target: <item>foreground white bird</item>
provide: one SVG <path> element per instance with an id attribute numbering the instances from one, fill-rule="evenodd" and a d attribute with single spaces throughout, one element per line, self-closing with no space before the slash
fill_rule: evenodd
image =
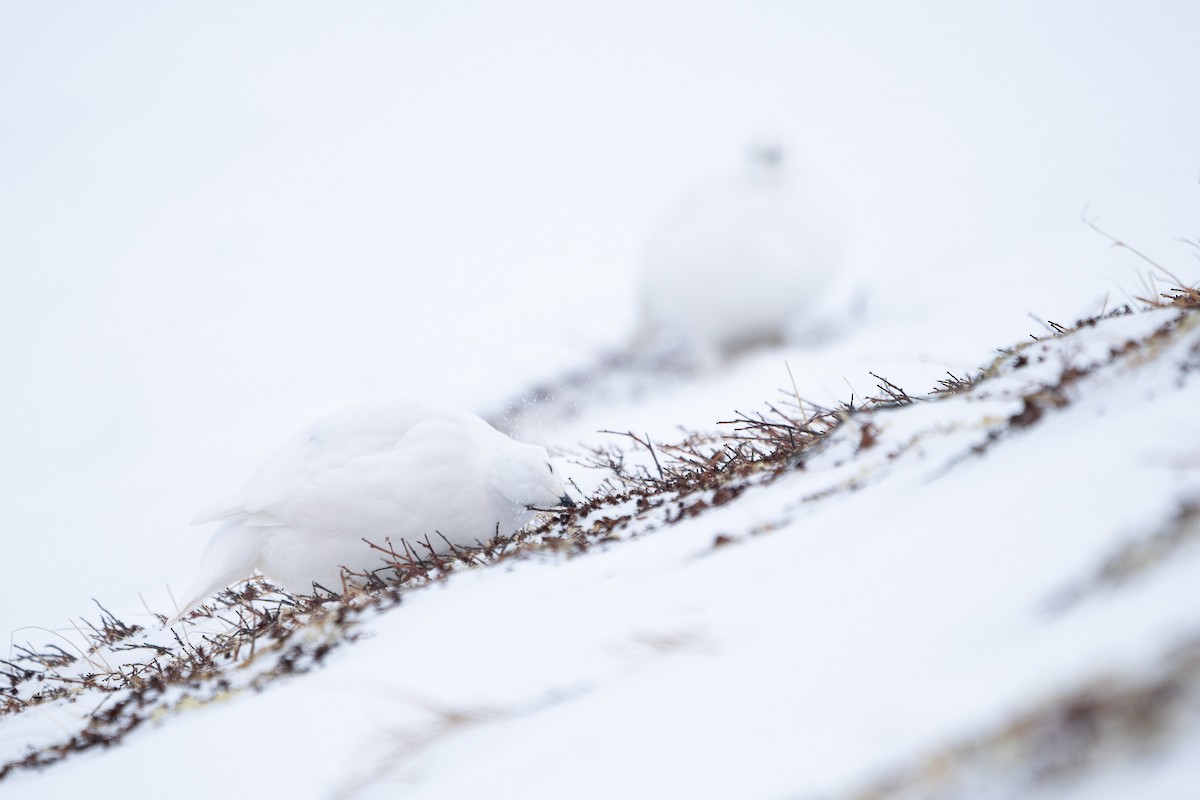
<path id="1" fill-rule="evenodd" d="M 498 534 L 509 535 L 533 520 L 539 508 L 571 504 L 543 448 L 511 440 L 473 414 L 435 408 L 411 401 L 390 401 L 357 406 L 328 417 L 295 434 L 262 464 L 240 493 L 201 512 L 192 523 L 221 522 L 203 558 L 196 581 L 172 623 L 219 590 L 258 571 L 293 593 L 310 593 L 314 582 L 333 589 L 341 586 L 341 567 L 364 571 L 382 566 L 381 555 L 362 540 L 383 546 L 388 538 L 399 552 L 402 539 L 414 546 L 427 538 L 437 549 L 486 541 Z"/>
<path id="2" fill-rule="evenodd" d="M 756 346 L 805 337 L 816 325 L 820 300 L 841 268 L 841 239 L 821 198 L 788 167 L 782 147 L 765 143 L 748 149 L 746 164 L 738 173 L 697 186 L 683 195 L 652 230 L 645 246 L 639 274 L 640 329 L 637 344 L 644 350 L 702 364 L 726 359 Z"/>

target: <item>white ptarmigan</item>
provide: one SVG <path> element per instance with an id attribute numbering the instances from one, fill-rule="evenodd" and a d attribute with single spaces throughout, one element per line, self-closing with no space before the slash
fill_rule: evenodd
<path id="1" fill-rule="evenodd" d="M 429 542 L 435 546 L 468 545 L 517 531 L 535 517 L 539 508 L 572 505 L 543 448 L 509 439 L 472 413 L 436 408 L 412 401 L 386 401 L 352 407 L 309 426 L 292 436 L 261 465 L 240 493 L 201 512 L 192 523 L 220 522 L 202 560 L 197 579 L 172 624 L 215 592 L 258 571 L 293 593 L 311 593 L 313 582 L 332 588 L 341 586 L 341 566 L 357 571 L 382 567 L 380 555 L 362 540 L 383 546 L 388 539 L 398 550 L 401 540 Z"/>
<path id="2" fill-rule="evenodd" d="M 783 147 L 768 143 L 748 148 L 746 164 L 734 174 L 702 184 L 685 193 L 654 227 L 645 244 L 638 274 L 639 328 L 636 344 L 643 351 L 697 364 L 719 362 L 762 344 L 778 343 L 806 335 L 814 327 L 818 303 L 841 266 L 841 238 L 819 196 L 785 162 Z"/>

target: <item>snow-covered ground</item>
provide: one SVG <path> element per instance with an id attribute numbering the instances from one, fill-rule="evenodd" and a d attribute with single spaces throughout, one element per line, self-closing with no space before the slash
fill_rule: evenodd
<path id="1" fill-rule="evenodd" d="M 866 296 L 865 311 L 838 336 L 804 348 L 765 351 L 687 379 L 601 374 L 574 384 L 571 415 L 554 406 L 523 417 L 513 429 L 562 453 L 627 430 L 664 442 L 798 392 L 823 406 L 878 393 L 872 370 L 919 396 L 949 372 L 970 374 L 1050 319 L 1065 325 L 1141 293 L 1145 264 L 1080 223 L 1082 212 L 1192 282 L 1197 264 L 1176 237 L 1196 236 L 1200 61 L 1192 40 L 1200 10 L 1187 4 L 1007 4 L 984 10 L 956 5 L 607 4 L 589 10 L 557 4 L 321 7 L 287 4 L 73 6 L 0 5 L 0 364 L 4 365 L 0 623 L 13 645 L 53 642 L 102 602 L 125 620 L 148 626 L 189 579 L 206 536 L 185 526 L 196 510 L 237 490 L 256 463 L 300 424 L 359 400 L 406 394 L 491 415 L 536 383 L 592 367 L 633 335 L 635 274 L 646 235 L 681 190 L 735 168 L 747 142 L 765 134 L 784 139 L 848 243 L 839 297 Z M 807 467 L 707 514 L 568 559 L 545 557 L 459 574 L 362 623 L 369 637 L 336 650 L 319 670 L 133 732 L 124 745 L 5 779 L 5 792 L 39 798 L 140 781 L 193 797 L 261 779 L 301 797 L 405 790 L 420 796 L 601 793 L 784 796 L 862 791 L 1104 676 L 1136 682 L 1172 662 L 1165 651 L 1194 634 L 1195 551 L 1183 547 L 1148 576 L 1085 592 L 1112 552 L 1186 516 L 1196 490 L 1195 385 L 1175 381 L 1166 356 L 1097 373 L 1074 403 L 972 457 L 968 450 L 1021 408 L 1032 366 L 995 379 L 989 398 L 959 397 L 878 414 L 879 444 L 839 466 L 836 445 Z M 1070 789 L 1083 798 L 1155 780 L 1165 798 L 1195 751 L 1195 729 L 1144 763 L 1119 758 Z M 52 705 L 0 721 L 5 758 L 70 736 L 88 708 Z M 1160 313 L 1111 320 L 1063 343 L 1039 379 L 1157 325 Z M 854 484 L 814 505 L 802 498 Z M 267 770 L 284 753 L 300 767 Z"/>
<path id="2" fill-rule="evenodd" d="M 1017 797 L 1064 792 L 1103 797 L 1108 772 L 1169 799 L 1198 779 L 1192 754 L 1200 721 L 1200 626 L 1195 603 L 1200 564 L 1200 468 L 1194 443 L 1182 437 L 1195 408 L 1200 361 L 1200 299 L 1189 312 L 1171 308 L 1113 317 L 1012 350 L 969 386 L 935 399 L 913 399 L 853 414 L 798 457 L 736 476 L 721 489 L 653 496 L 644 511 L 604 505 L 575 523 L 585 530 L 607 530 L 599 544 L 574 557 L 535 547 L 528 556 L 450 575 L 350 621 L 299 626 L 285 649 L 245 646 L 207 678 L 144 684 L 186 648 L 167 631 L 147 630 L 13 685 L 19 708 L 4 721 L 1 761 L 51 752 L 85 730 L 121 737 L 102 709 L 114 703 L 117 724 L 140 724 L 111 750 L 76 740 L 61 763 L 8 776 L 12 796 L 63 796 L 89 785 L 169 786 L 178 796 L 209 797 L 231 784 L 305 797 L 387 797 L 399 792 L 435 797 L 683 796 L 824 797 Z M 206 647 L 230 623 L 204 619 L 181 628 L 191 647 Z M 38 694 L 55 685 L 68 693 L 39 703 Z M 118 690 L 121 676 L 156 663 Z"/>

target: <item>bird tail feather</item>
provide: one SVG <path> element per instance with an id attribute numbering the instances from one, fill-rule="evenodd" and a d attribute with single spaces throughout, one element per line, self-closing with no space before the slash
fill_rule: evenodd
<path id="1" fill-rule="evenodd" d="M 168 627 L 175 624 L 213 594 L 239 580 L 249 577 L 259 565 L 262 548 L 261 534 L 234 521 L 222 524 L 216 531 L 203 556 L 195 579 L 178 611 L 167 623 Z"/>

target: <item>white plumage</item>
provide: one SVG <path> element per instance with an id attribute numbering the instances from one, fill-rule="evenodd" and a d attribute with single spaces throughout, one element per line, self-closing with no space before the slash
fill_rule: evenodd
<path id="1" fill-rule="evenodd" d="M 640 345 L 653 352 L 680 355 L 686 360 L 704 362 L 728 357 L 761 344 L 782 342 L 812 327 L 818 301 L 840 266 L 840 238 L 828 223 L 828 213 L 813 194 L 785 164 L 783 150 L 769 144 L 749 150 L 747 163 L 735 174 L 696 187 L 679 199 L 653 230 L 646 243 L 639 276 Z"/>
<path id="2" fill-rule="evenodd" d="M 240 493 L 201 512 L 192 523 L 220 522 L 201 564 L 197 579 L 175 621 L 217 591 L 258 571 L 293 593 L 310 593 L 314 582 L 336 589 L 341 586 L 341 566 L 358 571 L 381 567 L 380 554 L 363 542 L 363 538 L 382 546 L 388 538 L 399 551 L 402 538 L 414 545 L 427 537 L 434 546 L 470 545 L 515 532 L 537 516 L 535 509 L 570 503 L 543 447 L 513 441 L 474 415 L 403 400 L 355 406 L 318 422 L 292 436 L 260 466 Z"/>

